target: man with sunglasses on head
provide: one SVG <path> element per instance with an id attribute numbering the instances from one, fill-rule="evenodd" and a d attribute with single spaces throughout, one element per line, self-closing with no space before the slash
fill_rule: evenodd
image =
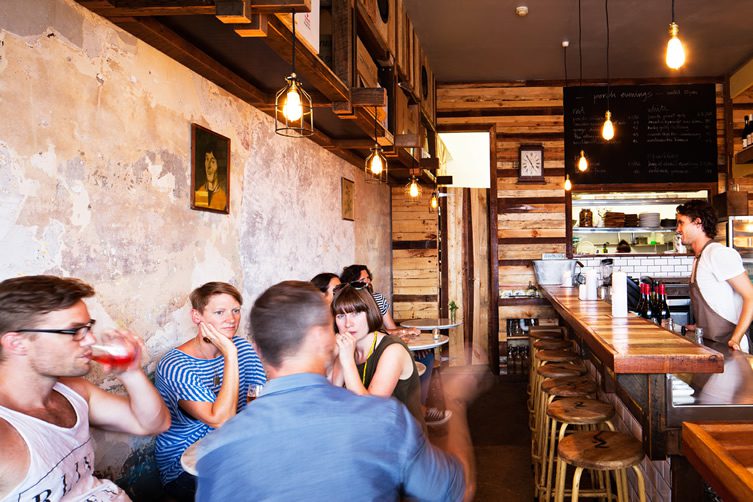
<path id="1" fill-rule="evenodd" d="M 82 378 L 91 370 L 92 346 L 96 343 L 91 329 L 95 322 L 82 299 L 95 295 L 92 287 L 77 279 L 43 275 L 13 278 L 0 282 L 0 441 L 3 451 L 0 461 L 0 500 L 35 501 L 129 501 L 129 497 L 114 483 L 94 477 L 94 453 L 89 424 L 106 430 L 141 435 L 152 435 L 166 430 L 170 424 L 169 414 L 158 393 L 140 367 L 141 343 L 131 332 L 117 330 L 113 335 L 123 338 L 136 349 L 136 358 L 126 368 L 117 368 L 118 376 L 129 396 L 111 394 Z M 105 366 L 105 371 L 115 371 L 114 367 Z"/>

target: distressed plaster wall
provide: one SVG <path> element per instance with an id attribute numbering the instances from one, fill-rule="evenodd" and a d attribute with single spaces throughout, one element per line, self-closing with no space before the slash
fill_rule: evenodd
<path id="1" fill-rule="evenodd" d="M 191 289 L 209 280 L 223 280 L 239 285 L 245 297 L 244 313 L 262 290 L 283 279 L 308 279 L 320 271 L 336 271 L 353 262 L 367 263 L 375 274 L 377 287 L 389 294 L 391 281 L 389 189 L 366 184 L 358 169 L 307 140 L 287 139 L 274 135 L 272 119 L 70 0 L 1 0 L 0 5 L 0 238 L 2 242 L 0 279 L 19 275 L 47 273 L 81 277 L 96 286 L 98 296 L 88 304 L 99 324 L 128 326 L 147 339 L 146 368 L 152 372 L 161 354 L 192 335 L 186 298 Z M 190 210 L 190 125 L 194 121 L 232 139 L 230 216 Z M 98 437 L 98 469 L 116 479 L 137 474 L 149 452 L 150 441 L 111 434 Z M 356 182 L 356 222 L 340 218 L 340 177 Z M 106 388 L 117 387 L 117 381 L 93 373 L 92 378 Z"/>

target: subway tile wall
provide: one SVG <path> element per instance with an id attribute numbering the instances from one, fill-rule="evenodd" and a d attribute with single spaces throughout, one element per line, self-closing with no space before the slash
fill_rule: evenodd
<path id="1" fill-rule="evenodd" d="M 614 270 L 620 270 L 624 272 L 629 276 L 638 277 L 647 275 L 655 277 L 690 277 L 693 260 L 693 256 L 681 255 L 682 256 L 632 257 L 622 257 L 608 256 L 614 260 Z M 588 258 L 581 257 L 577 259 L 587 267 L 594 267 L 598 269 L 603 258 L 598 257 Z"/>

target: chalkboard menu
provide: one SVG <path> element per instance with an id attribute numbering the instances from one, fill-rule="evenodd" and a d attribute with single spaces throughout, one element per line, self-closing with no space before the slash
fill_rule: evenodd
<path id="1" fill-rule="evenodd" d="M 615 129 L 615 137 L 607 143 L 600 135 L 607 106 L 607 87 L 580 86 L 564 88 L 565 168 L 574 184 L 609 184 L 687 182 L 715 182 L 717 178 L 716 92 L 714 84 L 694 84 L 690 85 L 662 85 L 610 86 L 609 107 Z M 577 161 L 583 149 L 589 162 L 589 170 L 583 174 L 577 170 Z"/>

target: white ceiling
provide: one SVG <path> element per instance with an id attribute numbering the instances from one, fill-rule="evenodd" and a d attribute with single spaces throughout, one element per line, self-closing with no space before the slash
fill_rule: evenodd
<path id="1" fill-rule="evenodd" d="M 438 81 L 446 82 L 532 80 L 562 80 L 564 76 L 562 40 L 571 41 L 567 53 L 569 79 L 578 78 L 578 0 L 405 0 L 406 7 Z M 687 59 L 686 66 L 674 72 L 665 66 L 664 57 L 671 14 L 671 0 L 609 0 L 610 41 L 610 73 L 612 78 L 719 77 L 729 74 L 753 57 L 753 0 L 676 0 L 675 9 L 681 39 L 686 45 Z M 583 80 L 603 80 L 606 76 L 606 43 L 605 0 L 581 0 Z M 529 14 L 522 18 L 515 15 L 515 7 L 519 5 L 528 5 Z"/>

